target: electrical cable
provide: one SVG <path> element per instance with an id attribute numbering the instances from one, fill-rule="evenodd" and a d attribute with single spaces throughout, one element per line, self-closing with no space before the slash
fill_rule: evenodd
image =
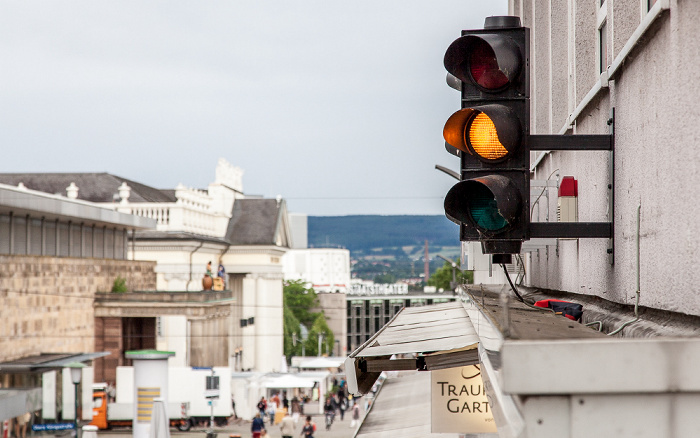
<path id="1" fill-rule="evenodd" d="M 501 266 L 503 269 L 507 279 L 511 287 L 511 288 L 519 300 L 520 302 L 524 303 L 524 299 L 523 298 L 519 293 L 511 280 L 505 264 L 502 263 Z"/>
<path id="2" fill-rule="evenodd" d="M 523 298 L 518 292 L 516 288 L 511 280 L 506 268 L 505 264 L 501 264 L 507 279 L 513 291 L 518 298 L 520 302 L 524 304 L 528 307 L 541 311 L 547 311 L 552 313 L 556 315 L 556 313 L 553 309 L 549 308 L 538 307 L 526 302 Z"/>
<path id="3" fill-rule="evenodd" d="M 543 194 L 544 194 L 547 189 L 546 183 L 545 186 L 532 204 L 531 210 L 530 213 L 530 220 L 532 220 L 532 217 L 534 213 L 534 209 L 537 204 L 538 204 L 539 200 Z M 549 181 L 554 174 L 559 171 L 559 167 L 550 174 L 546 181 Z"/>

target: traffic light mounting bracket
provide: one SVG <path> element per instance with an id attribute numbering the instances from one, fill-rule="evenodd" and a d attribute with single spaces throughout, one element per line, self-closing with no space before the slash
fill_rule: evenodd
<path id="1" fill-rule="evenodd" d="M 614 178 L 615 174 L 614 145 L 614 134 L 615 112 L 613 107 L 607 123 L 610 127 L 610 133 L 597 135 L 530 135 L 529 140 L 530 150 L 555 151 L 610 151 L 610 181 L 608 185 L 609 195 L 609 222 L 530 222 L 530 238 L 607 238 L 611 241 L 607 252 L 610 256 L 610 264 L 614 266 Z"/>

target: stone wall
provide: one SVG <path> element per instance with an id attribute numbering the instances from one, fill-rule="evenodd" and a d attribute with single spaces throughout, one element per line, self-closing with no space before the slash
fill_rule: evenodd
<path id="1" fill-rule="evenodd" d="M 110 291 L 115 278 L 120 276 L 126 279 L 129 290 L 154 290 L 156 285 L 155 262 L 100 259 L 85 259 L 36 256 L 0 256 L 0 337 L 3 347 L 0 351 L 0 361 L 6 361 L 39 354 L 43 352 L 68 353 L 93 352 L 95 347 L 94 293 L 98 291 Z"/>

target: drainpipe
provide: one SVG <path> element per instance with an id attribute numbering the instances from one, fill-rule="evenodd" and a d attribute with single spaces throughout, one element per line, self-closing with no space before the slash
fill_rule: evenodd
<path id="1" fill-rule="evenodd" d="M 229 243 L 221 253 L 219 256 L 218 260 L 218 264 L 222 264 L 222 260 L 223 256 L 229 249 L 231 245 L 230 243 Z M 217 268 L 218 270 L 218 267 Z"/>
<path id="2" fill-rule="evenodd" d="M 190 252 L 189 259 L 189 279 L 187 283 L 186 290 L 189 291 L 189 287 L 192 280 L 193 269 L 193 265 L 192 261 L 193 257 L 193 254 L 197 251 L 202 247 L 204 242 L 200 242 L 199 246 L 192 251 Z"/>

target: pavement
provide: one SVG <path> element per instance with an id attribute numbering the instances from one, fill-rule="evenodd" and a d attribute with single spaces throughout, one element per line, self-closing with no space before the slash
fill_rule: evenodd
<path id="1" fill-rule="evenodd" d="M 337 414 L 329 432 L 325 430 L 325 426 L 324 415 L 312 415 L 312 421 L 318 426 L 313 438 L 349 438 L 353 437 L 361 421 L 358 421 L 355 427 L 350 428 L 351 420 L 351 415 L 346 415 L 342 422 Z M 232 420 L 230 424 L 224 427 L 215 427 L 214 432 L 218 436 L 215 438 L 237 438 L 236 434 L 241 438 L 252 438 L 250 430 L 251 422 L 244 420 Z M 202 428 L 193 428 L 187 432 L 181 432 L 171 428 L 170 432 L 172 437 L 187 438 L 206 438 L 208 430 L 206 427 Z M 98 438 L 124 438 L 134 436 L 129 428 L 103 431 L 97 431 Z M 267 437 L 272 438 L 281 438 L 279 425 L 274 426 L 270 426 L 267 420 L 266 425 Z M 300 436 L 304 420 L 300 418 L 295 431 L 295 438 Z M 57 438 L 63 438 L 70 437 L 70 435 L 56 435 Z"/>

